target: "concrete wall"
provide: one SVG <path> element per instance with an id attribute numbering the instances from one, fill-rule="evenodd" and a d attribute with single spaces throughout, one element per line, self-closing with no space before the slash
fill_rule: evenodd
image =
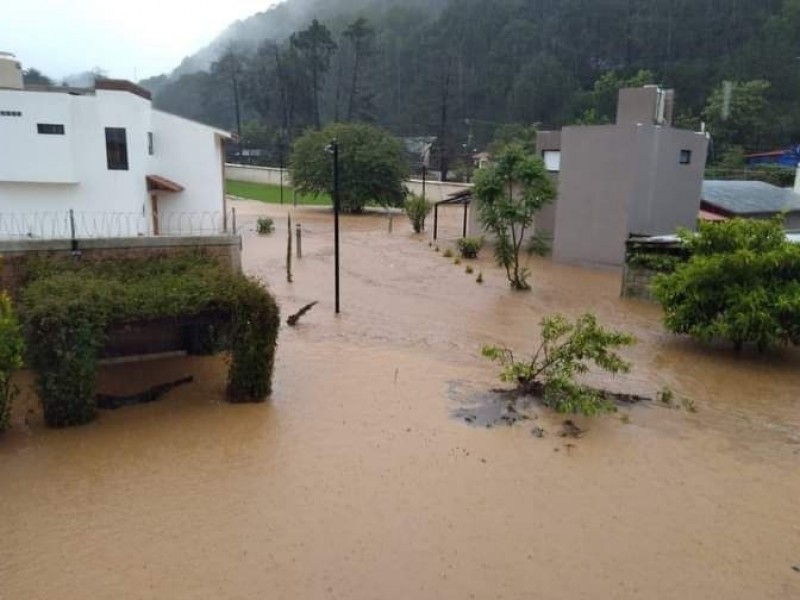
<path id="1" fill-rule="evenodd" d="M 635 266 L 631 266 L 626 264 L 623 268 L 621 295 L 623 298 L 647 300 L 648 301 L 655 301 L 651 287 L 652 282 L 658 272 L 646 268 Z"/>
<path id="2" fill-rule="evenodd" d="M 289 171 L 285 169 L 225 163 L 225 179 L 264 184 L 279 185 L 281 180 L 281 173 L 283 173 L 283 185 L 291 185 Z M 425 194 L 428 201 L 433 203 L 442 200 L 455 193 L 472 188 L 472 184 L 453 182 L 441 182 L 433 180 L 425 180 Z M 411 193 L 422 196 L 422 180 L 412 179 L 404 183 Z"/>
<path id="3" fill-rule="evenodd" d="M 241 272 L 241 240 L 239 236 L 205 236 L 201 237 L 161 237 L 78 240 L 78 254 L 73 254 L 70 240 L 34 240 L 0 241 L 0 289 L 7 290 L 14 294 L 25 277 L 27 261 L 33 258 L 43 258 L 57 260 L 76 260 L 94 262 L 137 259 L 168 255 L 193 250 L 201 250 L 216 258 L 236 270 Z"/>
<path id="4" fill-rule="evenodd" d="M 645 236 L 671 234 L 680 226 L 692 230 L 696 229 L 708 143 L 708 139 L 704 134 L 667 127 L 641 126 L 636 128 L 636 137 L 633 158 L 636 162 L 634 172 L 636 178 L 629 205 L 628 233 Z M 692 161 L 688 164 L 680 164 L 681 150 L 690 150 Z"/>
<path id="5" fill-rule="evenodd" d="M 223 208 L 222 156 L 219 135 L 224 132 L 153 110 L 150 101 L 127 91 L 105 90 L 79 95 L 56 92 L 21 90 L 0 90 L 0 110 L 19 111 L 22 117 L 0 117 L 0 213 L 64 213 L 70 209 L 80 212 L 141 214 L 146 224 L 152 221 L 150 200 L 145 176 L 152 174 L 164 176 L 182 185 L 186 190 L 170 197 L 175 210 L 210 211 L 222 212 Z M 109 170 L 107 164 L 105 127 L 120 127 L 126 130 L 128 170 Z M 59 124 L 64 126 L 64 135 L 37 134 L 37 123 Z M 155 155 L 148 154 L 148 132 L 154 132 Z"/>
<path id="6" fill-rule="evenodd" d="M 556 206 L 553 248 L 553 257 L 555 261 L 604 265 L 621 265 L 624 258 L 624 243 L 627 236 L 627 209 L 634 185 L 634 158 L 632 150 L 635 146 L 635 127 L 619 128 L 613 125 L 587 127 L 567 127 L 562 130 L 562 152 L 558 199 Z"/>

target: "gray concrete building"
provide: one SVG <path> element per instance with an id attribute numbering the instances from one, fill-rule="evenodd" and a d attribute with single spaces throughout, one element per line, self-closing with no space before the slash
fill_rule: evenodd
<path id="1" fill-rule="evenodd" d="M 618 266 L 624 262 L 625 242 L 630 235 L 659 235 L 672 233 L 679 227 L 696 228 L 708 142 L 707 134 L 672 128 L 673 91 L 647 86 L 620 90 L 616 122 L 609 125 L 565 127 L 558 140 L 551 132 L 540 132 L 537 142 L 537 149 L 545 161 L 558 166 L 558 197 L 551 215 L 542 214 L 536 227 L 540 231 L 552 230 L 553 256 L 556 261 L 601 266 Z M 558 160 L 553 157 L 558 149 L 560 145 Z"/>

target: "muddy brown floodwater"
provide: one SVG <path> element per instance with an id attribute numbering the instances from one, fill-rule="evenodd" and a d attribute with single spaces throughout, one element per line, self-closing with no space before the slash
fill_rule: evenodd
<path id="1" fill-rule="evenodd" d="M 223 403 L 224 359 L 176 359 L 103 369 L 101 390 L 121 394 L 192 373 L 196 379 L 157 403 L 105 413 L 89 426 L 62 431 L 46 430 L 38 417 L 25 411 L 36 404 L 29 390 L 16 408 L 14 428 L 0 439 L 0 598 L 5 599 L 446 599 L 577 599 L 800 598 L 800 354 L 789 351 L 766 358 L 738 357 L 723 349 L 702 349 L 662 333 L 658 307 L 619 299 L 619 275 L 534 261 L 532 293 L 509 292 L 501 272 L 482 258 L 483 285 L 411 234 L 405 219 L 397 216 L 391 236 L 384 215 L 343 218 L 342 315 L 333 315 L 332 233 L 330 212 L 296 208 L 294 220 L 302 222 L 304 257 L 294 265 L 294 284 L 285 283 L 285 211 L 279 207 L 236 202 L 244 232 L 245 270 L 264 279 L 280 299 L 284 317 L 310 301 L 320 302 L 297 326 L 281 331 L 274 395 L 268 404 L 235 406 Z M 511 427 L 475 428 L 453 415 L 483 399 L 497 385 L 495 368 L 479 357 L 480 344 L 503 342 L 520 350 L 534 346 L 539 318 L 556 310 L 574 316 L 590 309 L 605 323 L 633 332 L 641 342 L 626 354 L 635 364 L 631 377 L 597 382 L 620 391 L 650 394 L 666 385 L 695 404 L 697 412 L 649 403 L 623 410 L 625 414 L 575 422 L 589 432 L 576 441 L 557 436 L 562 420 L 538 408 L 534 419 Z M 260 238 L 251 231 L 259 213 L 276 217 L 277 233 Z M 460 214 L 443 214 L 443 236 L 458 236 Z"/>

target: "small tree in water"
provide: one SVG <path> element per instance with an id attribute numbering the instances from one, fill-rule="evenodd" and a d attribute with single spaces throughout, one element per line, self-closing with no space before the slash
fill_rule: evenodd
<path id="1" fill-rule="evenodd" d="M 501 152 L 493 166 L 480 170 L 475 179 L 475 190 L 478 202 L 479 218 L 484 228 L 495 236 L 495 257 L 499 265 L 505 268 L 511 287 L 516 290 L 525 290 L 531 288 L 527 281 L 529 270 L 520 264 L 520 256 L 526 233 L 533 224 L 536 213 L 555 198 L 556 192 L 541 160 L 534 155 L 527 153 L 521 145 L 511 144 Z M 530 246 L 542 248 L 542 244 L 534 244 Z"/>
<path id="2" fill-rule="evenodd" d="M 620 347 L 633 345 L 636 341 L 633 336 L 620 332 L 607 329 L 598 324 L 596 317 L 591 314 L 584 314 L 573 323 L 561 315 L 547 316 L 541 320 L 541 332 L 542 340 L 537 350 L 528 360 L 516 360 L 512 351 L 504 347 L 484 346 L 481 354 L 502 366 L 501 380 L 518 385 L 518 391 L 539 397 L 545 405 L 561 413 L 579 413 L 589 416 L 614 410 L 611 400 L 615 395 L 580 384 L 575 378 L 588 372 L 590 363 L 611 374 L 628 373 L 631 366 L 614 351 Z"/>

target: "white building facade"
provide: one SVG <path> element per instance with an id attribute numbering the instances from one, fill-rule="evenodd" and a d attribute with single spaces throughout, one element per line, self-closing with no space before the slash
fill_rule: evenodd
<path id="1" fill-rule="evenodd" d="M 7 55 L 0 57 L 6 71 L 0 70 L 0 236 L 65 237 L 65 233 L 79 237 L 221 233 L 228 230 L 224 191 L 224 145 L 230 133 L 153 109 L 149 92 L 125 80 L 99 80 L 93 90 L 62 88 L 24 88 L 7 64 L 13 60 Z"/>

